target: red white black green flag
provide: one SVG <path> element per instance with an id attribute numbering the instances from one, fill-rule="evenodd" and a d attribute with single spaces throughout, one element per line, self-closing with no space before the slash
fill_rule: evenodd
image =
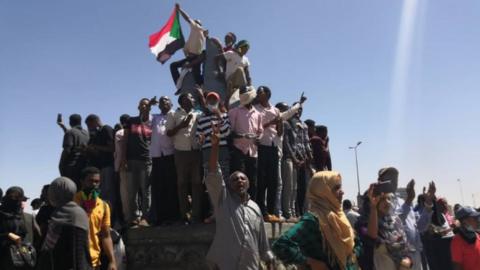
<path id="1" fill-rule="evenodd" d="M 164 27 L 158 32 L 150 35 L 149 40 L 149 46 L 151 51 L 156 57 L 159 62 L 163 64 L 179 49 L 183 48 L 185 41 L 181 29 L 179 18 L 179 13 L 177 9 L 174 10 L 168 21 Z"/>

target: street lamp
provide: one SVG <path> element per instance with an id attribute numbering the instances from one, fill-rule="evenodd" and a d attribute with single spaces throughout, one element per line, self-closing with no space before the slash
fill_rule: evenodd
<path id="1" fill-rule="evenodd" d="M 358 195 L 356 196 L 361 197 L 360 188 L 359 172 L 358 161 L 357 150 L 358 146 L 363 142 L 359 141 L 358 141 L 356 145 L 354 146 L 349 147 L 349 149 L 353 149 L 355 154 L 356 169 L 356 173 L 358 189 Z"/>

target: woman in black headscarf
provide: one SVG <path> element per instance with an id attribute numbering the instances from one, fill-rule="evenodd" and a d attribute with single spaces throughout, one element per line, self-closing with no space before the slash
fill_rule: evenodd
<path id="1" fill-rule="evenodd" d="M 38 231 L 34 231 L 35 226 L 33 217 L 24 213 L 22 205 L 28 198 L 25 196 L 22 188 L 14 186 L 9 188 L 2 199 L 2 203 L 0 207 L 0 269 L 4 270 L 17 269 L 28 269 L 26 268 L 14 267 L 10 253 L 10 247 L 13 245 L 17 245 L 24 243 L 33 244 L 34 240 L 38 237 Z"/>
<path id="2" fill-rule="evenodd" d="M 92 269 L 88 246 L 88 218 L 83 209 L 73 202 L 73 198 L 76 191 L 76 186 L 73 181 L 65 177 L 61 177 L 54 180 L 51 184 L 48 191 L 48 197 L 49 201 L 55 208 L 50 220 L 46 237 L 42 247 L 37 269 L 80 270 L 88 270 Z"/>

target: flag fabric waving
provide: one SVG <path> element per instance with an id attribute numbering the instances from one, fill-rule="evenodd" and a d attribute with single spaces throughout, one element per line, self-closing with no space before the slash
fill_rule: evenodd
<path id="1" fill-rule="evenodd" d="M 150 35 L 149 40 L 149 46 L 151 51 L 156 57 L 159 62 L 163 64 L 178 50 L 184 47 L 185 41 L 181 29 L 178 10 L 175 8 L 173 12 L 165 26 L 158 32 Z"/>

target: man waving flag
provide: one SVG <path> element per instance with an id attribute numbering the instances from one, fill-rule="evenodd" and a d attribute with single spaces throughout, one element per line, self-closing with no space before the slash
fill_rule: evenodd
<path id="1" fill-rule="evenodd" d="M 181 29 L 179 18 L 179 11 L 175 8 L 173 12 L 165 26 L 158 32 L 150 35 L 149 40 L 149 46 L 151 51 L 156 57 L 159 62 L 163 64 L 179 49 L 183 48 L 185 41 Z"/>

